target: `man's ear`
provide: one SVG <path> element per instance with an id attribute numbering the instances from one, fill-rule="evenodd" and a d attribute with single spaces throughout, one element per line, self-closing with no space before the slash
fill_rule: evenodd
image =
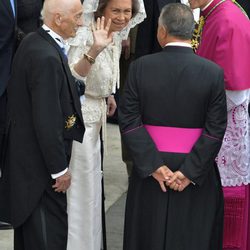
<path id="1" fill-rule="evenodd" d="M 158 41 L 161 47 L 164 47 L 166 43 L 167 36 L 167 32 L 166 28 L 162 25 L 158 25 L 157 36 Z"/>
<path id="2" fill-rule="evenodd" d="M 166 39 L 168 33 L 166 27 L 162 25 L 160 27 L 160 32 L 163 39 Z"/>
<path id="3" fill-rule="evenodd" d="M 54 17 L 54 23 L 58 26 L 60 26 L 62 21 L 62 18 L 60 14 L 58 13 L 56 13 Z"/>

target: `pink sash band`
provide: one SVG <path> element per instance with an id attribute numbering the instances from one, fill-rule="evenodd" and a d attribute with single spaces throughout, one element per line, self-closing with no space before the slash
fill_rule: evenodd
<path id="1" fill-rule="evenodd" d="M 190 152 L 193 146 L 201 135 L 202 133 L 202 129 L 200 128 L 184 128 L 170 127 L 160 126 L 144 125 L 144 126 L 150 135 L 156 145 L 158 150 L 162 152 L 186 153 Z"/>

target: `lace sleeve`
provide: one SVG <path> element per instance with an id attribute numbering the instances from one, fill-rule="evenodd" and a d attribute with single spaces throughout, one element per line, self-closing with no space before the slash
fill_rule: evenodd
<path id="1" fill-rule="evenodd" d="M 82 58 L 84 53 L 86 53 L 90 46 L 91 46 L 93 38 L 92 37 L 92 33 L 89 27 L 83 26 L 78 29 L 77 34 L 74 38 L 70 38 L 67 42 L 70 47 L 68 53 L 68 61 L 73 76 L 81 80 L 86 81 L 86 77 L 83 77 L 78 74 L 74 69 L 74 65 L 78 63 L 78 61 Z"/>
<path id="2" fill-rule="evenodd" d="M 83 77 L 77 73 L 74 69 L 74 64 L 70 65 L 71 72 L 72 74 L 75 78 L 84 82 L 86 81 L 86 77 Z"/>

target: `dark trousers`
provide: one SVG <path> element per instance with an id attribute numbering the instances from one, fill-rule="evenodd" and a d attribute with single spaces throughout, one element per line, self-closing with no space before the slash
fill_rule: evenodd
<path id="1" fill-rule="evenodd" d="M 30 216 L 20 227 L 14 229 L 14 250 L 66 250 L 67 242 L 68 225 L 67 222 L 67 209 L 66 194 L 60 193 L 56 193 L 51 187 L 52 184 L 50 183 L 47 189 L 44 193 L 39 203 Z"/>

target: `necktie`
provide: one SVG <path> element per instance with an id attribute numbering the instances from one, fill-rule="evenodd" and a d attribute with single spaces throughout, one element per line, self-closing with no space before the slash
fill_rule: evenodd
<path id="1" fill-rule="evenodd" d="M 64 47 L 61 47 L 61 49 L 65 56 L 66 56 L 66 51 Z"/>
<path id="2" fill-rule="evenodd" d="M 11 5 L 14 17 L 15 17 L 15 13 L 16 15 L 15 10 L 15 4 L 14 0 L 10 0 Z"/>
<path id="3" fill-rule="evenodd" d="M 65 47 L 61 47 L 61 49 L 63 53 L 66 60 L 68 59 Z"/>
<path id="4" fill-rule="evenodd" d="M 63 43 L 60 39 L 56 37 L 55 39 L 60 43 L 59 45 L 62 51 L 65 56 L 66 59 L 67 57 L 66 49 Z"/>

